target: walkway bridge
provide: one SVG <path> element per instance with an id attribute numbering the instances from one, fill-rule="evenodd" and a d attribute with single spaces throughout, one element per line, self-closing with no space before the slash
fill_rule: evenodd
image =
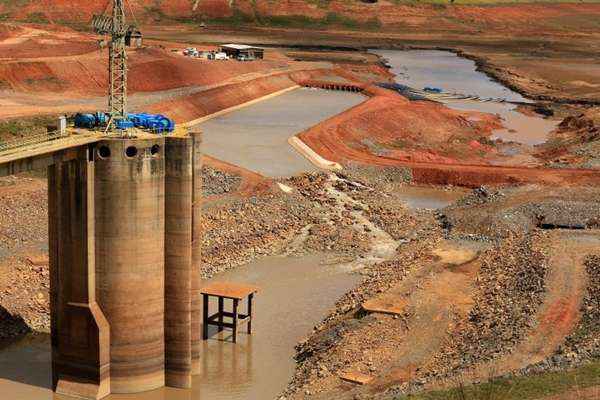
<path id="1" fill-rule="evenodd" d="M 52 134 L 4 144 L 0 152 L 0 177 L 47 167 L 48 174 L 48 195 L 51 321 L 53 386 L 57 393 L 97 400 L 111 393 L 136 393 L 166 386 L 190 388 L 192 374 L 199 373 L 201 333 L 200 266 L 200 221 L 201 169 L 200 134 L 183 132 L 166 137 L 136 131 L 135 138 L 110 137 L 98 132 L 72 131 L 65 135 Z"/>

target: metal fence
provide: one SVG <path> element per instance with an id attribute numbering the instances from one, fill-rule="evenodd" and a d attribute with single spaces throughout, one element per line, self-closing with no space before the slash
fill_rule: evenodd
<path id="1" fill-rule="evenodd" d="M 68 136 L 68 133 L 59 131 L 53 131 L 47 133 L 32 135 L 26 137 L 5 141 L 0 141 L 0 154 L 5 152 L 23 147 L 47 142 L 62 138 Z"/>

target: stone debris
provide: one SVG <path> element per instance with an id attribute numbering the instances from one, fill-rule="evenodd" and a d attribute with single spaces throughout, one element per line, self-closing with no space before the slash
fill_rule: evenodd
<path id="1" fill-rule="evenodd" d="M 347 373 L 340 374 L 340 378 L 345 381 L 356 384 L 363 385 L 370 383 L 374 378 L 373 376 L 365 374 L 358 372 L 345 372 Z"/>
<path id="2" fill-rule="evenodd" d="M 392 315 L 382 314 L 369 305 L 392 294 L 394 298 L 405 299 L 427 292 L 428 277 L 441 271 L 468 273 L 462 267 L 479 255 L 480 268 L 473 272 L 474 294 L 463 319 L 452 306 L 444 339 L 429 362 L 393 372 L 399 383 L 388 392 L 389 396 L 419 390 L 431 382 L 456 376 L 469 367 L 498 358 L 511 352 L 532 327 L 532 322 L 545 292 L 548 250 L 538 245 L 546 229 L 592 227 L 600 221 L 600 202 L 597 190 L 578 188 L 575 192 L 531 186 L 501 189 L 481 187 L 454 204 L 441 210 L 409 210 L 397 193 L 409 177 L 403 169 L 382 170 L 353 166 L 339 174 L 309 173 L 289 178 L 255 192 L 246 188 L 240 191 L 241 177 L 208 166 L 203 169 L 206 199 L 203 203 L 202 275 L 204 279 L 257 258 L 274 255 L 325 252 L 329 258 L 328 263 L 347 265 L 362 276 L 362 282 L 338 300 L 330 313 L 296 349 L 297 371 L 281 397 L 289 400 L 335 392 L 339 385 L 349 386 L 341 378 L 351 371 L 356 383 L 342 398 L 363 398 L 364 383 L 388 373 L 393 366 L 395 346 L 409 335 L 426 335 L 408 330 L 423 315 L 416 315 L 412 305 L 402 304 Z M 47 241 L 46 191 L 43 185 L 30 190 L 0 192 L 0 339 L 15 337 L 31 331 L 49 331 L 49 271 L 43 246 Z M 585 261 L 590 284 L 582 306 L 582 319 L 578 328 L 553 357 L 526 370 L 564 368 L 599 357 L 599 257 L 594 256 Z M 476 250 L 463 254 L 447 244 L 457 240 Z M 15 185 L 29 185 L 33 182 L 17 180 Z"/>

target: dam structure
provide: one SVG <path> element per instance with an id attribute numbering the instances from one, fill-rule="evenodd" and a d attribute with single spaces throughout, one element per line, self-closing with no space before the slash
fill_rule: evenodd
<path id="1" fill-rule="evenodd" d="M 200 258 L 201 134 L 194 131 L 165 136 L 136 132 L 135 137 L 116 137 L 99 134 L 77 135 L 23 148 L 16 152 L 0 155 L 0 176 L 47 167 L 48 174 L 50 296 L 53 388 L 57 393 L 88 399 L 99 399 L 111 394 L 138 393 L 163 387 L 190 388 L 193 374 L 199 373 L 201 333 Z"/>

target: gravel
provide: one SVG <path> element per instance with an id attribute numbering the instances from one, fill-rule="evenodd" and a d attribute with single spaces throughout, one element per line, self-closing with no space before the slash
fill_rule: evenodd
<path id="1" fill-rule="evenodd" d="M 220 195 L 232 192 L 238 189 L 242 181 L 241 176 L 229 174 L 223 171 L 212 168 L 205 165 L 202 167 L 203 189 L 203 196 Z"/>
<path id="2" fill-rule="evenodd" d="M 478 291 L 474 299 L 475 303 L 466 321 L 460 321 L 456 332 L 449 337 L 449 342 L 430 365 L 426 378 L 448 378 L 465 369 L 510 353 L 534 324 L 536 311 L 542 302 L 545 291 L 545 279 L 548 269 L 548 256 L 545 251 L 536 246 L 536 237 L 541 233 L 537 232 L 527 237 L 513 237 L 504 241 L 499 247 L 485 252 L 481 257 L 481 269 L 476 279 Z"/>

